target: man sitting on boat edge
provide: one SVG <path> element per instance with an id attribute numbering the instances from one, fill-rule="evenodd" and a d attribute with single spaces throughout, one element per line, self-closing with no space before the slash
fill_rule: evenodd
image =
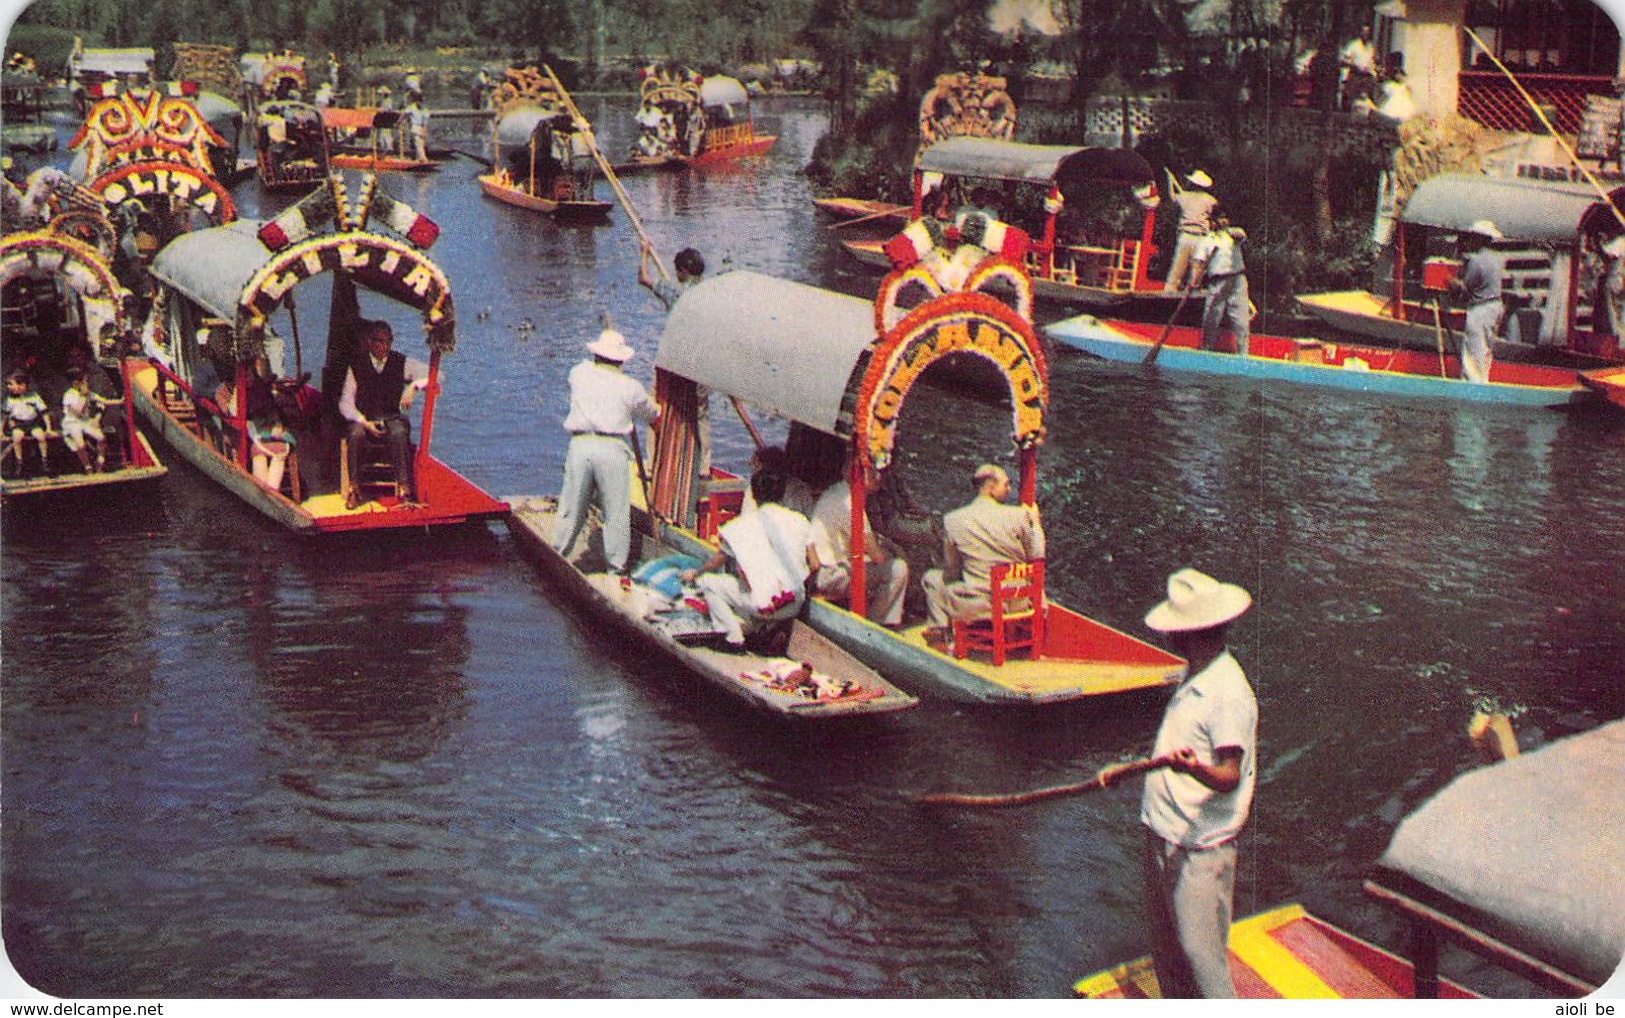
<path id="1" fill-rule="evenodd" d="M 696 583 L 703 594 L 711 619 L 721 628 L 729 647 L 744 647 L 746 636 L 773 623 L 794 618 L 805 604 L 809 566 L 807 549 L 810 525 L 806 517 L 779 504 L 784 495 L 786 479 L 782 473 L 765 469 L 756 471 L 750 479 L 750 489 L 755 505 L 719 528 L 720 547 L 702 566 L 681 573 L 683 583 Z M 724 565 L 732 563 L 730 572 L 719 572 Z"/>
<path id="2" fill-rule="evenodd" d="M 842 478 L 823 492 L 814 505 L 806 550 L 812 571 L 814 594 L 834 600 L 844 600 L 851 595 L 852 494 L 848 480 L 850 465 Z M 866 509 L 863 518 L 863 541 L 868 563 L 866 567 L 866 615 L 870 620 L 895 629 L 901 625 L 908 582 L 908 563 L 902 558 L 889 555 L 872 528 L 869 515 Z M 880 490 L 880 473 L 866 466 L 863 477 L 866 495 L 872 496 Z"/>

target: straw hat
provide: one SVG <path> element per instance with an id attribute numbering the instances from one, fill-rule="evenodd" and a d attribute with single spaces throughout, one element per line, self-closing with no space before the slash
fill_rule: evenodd
<path id="1" fill-rule="evenodd" d="M 1186 179 L 1192 184 L 1200 188 L 1207 188 L 1213 186 L 1213 180 L 1204 170 L 1198 169 L 1187 175 Z"/>
<path id="2" fill-rule="evenodd" d="M 635 352 L 622 333 L 612 329 L 605 329 L 599 335 L 597 339 L 587 344 L 586 349 L 594 356 L 617 362 L 624 362 L 634 356 Z"/>
<path id="3" fill-rule="evenodd" d="M 1502 239 L 1502 234 L 1494 222 L 1487 219 L 1479 219 L 1472 223 L 1465 232 L 1495 240 Z"/>
<path id="4" fill-rule="evenodd" d="M 1162 632 L 1178 632 L 1204 630 L 1232 621 L 1247 611 L 1252 603 L 1251 595 L 1240 586 L 1221 582 L 1195 569 L 1185 567 L 1169 577 L 1167 600 L 1154 607 L 1145 617 L 1145 623 L 1149 628 Z"/>

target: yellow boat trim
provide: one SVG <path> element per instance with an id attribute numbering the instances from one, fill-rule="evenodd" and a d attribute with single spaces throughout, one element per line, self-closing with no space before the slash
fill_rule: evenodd
<path id="1" fill-rule="evenodd" d="M 1229 941 L 1230 953 L 1260 976 L 1285 999 L 1340 999 L 1340 995 L 1270 935 L 1273 930 L 1305 915 L 1301 906 L 1291 905 L 1232 925 Z"/>
<path id="2" fill-rule="evenodd" d="M 1304 295 L 1297 297 L 1298 301 L 1307 306 L 1314 306 L 1349 313 L 1381 317 L 1392 317 L 1382 314 L 1387 306 L 1384 301 L 1368 291 L 1339 291 Z"/>

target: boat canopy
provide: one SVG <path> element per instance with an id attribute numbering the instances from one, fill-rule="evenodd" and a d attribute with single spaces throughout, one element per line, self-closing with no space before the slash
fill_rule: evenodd
<path id="1" fill-rule="evenodd" d="M 670 312 L 655 360 L 656 367 L 831 435 L 846 436 L 852 432 L 851 407 L 843 409 L 856 367 L 876 336 L 872 302 L 749 271 L 726 272 L 691 286 Z"/>
<path id="2" fill-rule="evenodd" d="M 372 127 L 376 116 L 379 111 L 375 108 L 360 108 L 354 109 L 331 107 L 321 108 L 321 116 L 324 126 L 329 129 L 363 129 Z"/>
<path id="3" fill-rule="evenodd" d="M 99 73 L 111 76 L 122 75 L 137 75 L 151 73 L 155 59 L 155 50 L 151 48 L 109 48 L 105 49 L 86 49 L 73 58 L 73 69 L 76 74 Z"/>
<path id="4" fill-rule="evenodd" d="M 1400 824 L 1372 882 L 1404 891 L 1407 879 L 1421 885 L 1425 903 L 1458 919 L 1469 918 L 1512 947 L 1598 986 L 1619 967 L 1625 947 L 1625 814 L 1625 721 L 1617 721 L 1458 777 Z"/>
<path id="5" fill-rule="evenodd" d="M 1585 213 L 1598 199 L 1597 193 L 1588 187 L 1550 182 L 1494 178 L 1470 174 L 1440 174 L 1418 184 L 1400 216 L 1403 223 L 1465 233 L 1477 220 L 1491 220 L 1506 239 L 1565 244 L 1573 243 Z"/>
<path id="6" fill-rule="evenodd" d="M 1063 162 L 1085 150 L 1077 146 L 1038 145 L 972 137 L 955 137 L 933 144 L 920 153 L 917 170 L 924 172 L 934 172 L 946 175 L 1047 184 L 1052 181 Z"/>
<path id="7" fill-rule="evenodd" d="M 502 115 L 496 126 L 496 137 L 499 144 L 505 146 L 526 146 L 539 125 L 561 115 L 559 110 L 533 106 L 524 106 L 512 110 Z"/>
<path id="8" fill-rule="evenodd" d="M 743 84 L 735 78 L 724 76 L 706 77 L 700 85 L 700 97 L 702 105 L 707 108 L 748 103 L 748 94 Z"/>
<path id="9" fill-rule="evenodd" d="M 1055 173 L 1055 183 L 1065 193 L 1099 184 L 1103 182 L 1120 184 L 1131 187 L 1140 187 L 1155 183 L 1155 171 L 1149 162 L 1135 150 L 1123 148 L 1089 147 L 1063 159 Z"/>
<path id="10" fill-rule="evenodd" d="M 234 323 L 238 358 L 245 359 L 261 352 L 265 320 L 296 284 L 317 274 L 333 272 L 350 278 L 363 287 L 423 313 L 430 349 L 449 353 L 455 344 L 450 285 L 443 273 L 423 253 L 407 243 L 370 231 L 346 231 L 316 235 L 272 252 L 260 239 L 262 221 L 238 220 L 229 224 L 183 233 L 160 250 L 149 267 L 153 278 L 188 298 L 211 315 Z"/>

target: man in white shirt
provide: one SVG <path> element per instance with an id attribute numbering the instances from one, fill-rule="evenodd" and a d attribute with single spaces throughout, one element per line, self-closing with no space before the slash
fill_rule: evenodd
<path id="1" fill-rule="evenodd" d="M 1198 169 L 1185 177 L 1189 187 L 1181 187 L 1170 170 L 1168 174 L 1172 204 L 1179 212 L 1178 232 L 1175 249 L 1165 280 L 1165 291 L 1175 292 L 1184 288 L 1191 267 L 1193 252 L 1210 230 L 1212 212 L 1219 203 L 1210 190 L 1214 181 L 1205 171 Z"/>
<path id="2" fill-rule="evenodd" d="M 1209 287 L 1204 308 L 1201 346 L 1202 350 L 1220 350 L 1218 338 L 1221 325 L 1227 323 L 1234 336 L 1235 352 L 1246 357 L 1250 336 L 1251 303 L 1249 297 L 1245 262 L 1241 247 L 1246 238 L 1245 231 L 1231 226 L 1227 213 L 1221 208 L 1214 208 L 1212 229 L 1198 246 L 1194 254 L 1195 265 L 1192 289 L 1205 285 Z"/>
<path id="3" fill-rule="evenodd" d="M 415 487 L 412 470 L 411 423 L 405 415 L 410 409 L 416 391 L 427 386 L 427 367 L 393 350 L 393 330 L 385 320 L 364 321 L 359 329 L 363 347 L 346 372 L 339 403 L 339 414 L 349 423 L 347 450 L 351 490 L 346 493 L 348 509 L 360 505 L 358 485 L 364 443 L 368 438 L 381 439 L 388 445 L 398 496 L 405 504 L 415 502 Z"/>
<path id="4" fill-rule="evenodd" d="M 720 547 L 703 565 L 680 575 L 684 582 L 695 582 L 704 596 L 710 618 L 722 630 L 726 644 L 736 648 L 744 646 L 747 635 L 798 615 L 805 602 L 808 565 L 807 547 L 809 526 L 807 518 L 781 504 L 786 482 L 785 475 L 766 469 L 756 471 L 749 480 L 753 504 L 719 529 Z"/>
<path id="5" fill-rule="evenodd" d="M 844 599 L 850 596 L 851 572 L 852 498 L 849 483 L 844 477 L 821 494 L 813 508 L 808 548 L 815 594 L 830 599 Z M 894 628 L 901 624 L 908 578 L 908 563 L 901 558 L 890 557 L 878 540 L 865 509 L 863 520 L 863 538 L 866 557 L 866 618 Z M 871 468 L 864 471 L 865 494 L 873 496 L 880 488 L 880 475 Z"/>
<path id="6" fill-rule="evenodd" d="M 1168 635 L 1170 647 L 1188 661 L 1187 676 L 1167 703 L 1152 755 L 1170 760 L 1168 767 L 1150 771 L 1145 779 L 1139 819 L 1144 826 L 1142 859 L 1156 973 L 1163 998 L 1235 997 L 1227 959 L 1227 940 L 1232 917 L 1237 838 L 1249 815 L 1257 775 L 1257 702 L 1245 674 L 1225 645 L 1229 625 L 1253 603 L 1249 592 L 1187 567 L 1169 577 L 1167 598 L 1145 615 L 1146 626 Z"/>
<path id="7" fill-rule="evenodd" d="M 564 426 L 571 435 L 551 547 L 566 556 L 582 529 L 595 492 L 604 517 L 603 532 L 604 555 L 611 571 L 625 574 L 630 553 L 630 469 L 632 458 L 631 438 L 636 420 L 657 421 L 660 410 L 643 385 L 623 372 L 623 365 L 635 352 L 621 333 L 607 328 L 586 347 L 594 359 L 578 363 L 569 373 L 570 403 Z"/>

